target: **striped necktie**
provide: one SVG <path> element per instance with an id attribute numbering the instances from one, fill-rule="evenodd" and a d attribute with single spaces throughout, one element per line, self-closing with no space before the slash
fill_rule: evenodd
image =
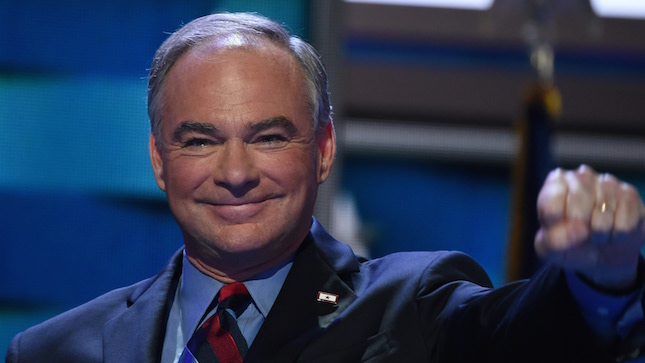
<path id="1" fill-rule="evenodd" d="M 202 363 L 241 363 L 248 349 L 247 343 L 236 322 L 236 317 L 244 311 L 251 301 L 248 291 L 242 283 L 232 283 L 222 288 L 207 310 L 207 314 L 217 303 L 217 311 L 199 327 L 188 342 L 178 362 L 183 363 L 195 362 Z M 233 311 L 235 317 L 229 312 Z"/>

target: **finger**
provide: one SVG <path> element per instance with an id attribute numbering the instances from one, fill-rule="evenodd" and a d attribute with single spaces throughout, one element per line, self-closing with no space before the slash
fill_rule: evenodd
<path id="1" fill-rule="evenodd" d="M 593 169 L 593 168 L 588 165 L 584 164 L 581 164 L 577 169 L 576 171 L 582 173 L 586 173 L 594 175 L 598 173 Z"/>
<path id="2" fill-rule="evenodd" d="M 588 222 L 591 220 L 592 213 L 596 198 L 596 182 L 597 178 L 595 172 L 587 166 L 582 166 L 575 171 L 570 171 L 565 173 L 565 179 L 568 186 L 568 190 L 565 211 L 565 217 L 568 219 L 578 220 Z"/>
<path id="3" fill-rule="evenodd" d="M 549 173 L 541 190 L 538 196 L 537 204 L 538 212 L 538 217 L 542 226 L 548 227 L 563 219 L 566 203 L 566 198 L 568 190 L 566 181 L 564 176 L 565 172 L 561 169 L 557 168 Z"/>
<path id="4" fill-rule="evenodd" d="M 591 241 L 596 244 L 604 243 L 608 243 L 611 237 L 618 200 L 619 182 L 616 178 L 609 174 L 604 174 L 599 176 L 596 186 L 596 202 L 593 208 L 591 219 L 591 231 L 592 229 Z"/>
<path id="5" fill-rule="evenodd" d="M 551 258 L 552 256 L 561 254 L 568 250 L 585 244 L 589 237 L 589 228 L 585 222 L 574 220 L 567 220 L 553 225 L 548 228 L 542 227 L 536 235 L 534 245 L 537 255 L 543 258 Z"/>
<path id="6" fill-rule="evenodd" d="M 619 192 L 613 226 L 614 234 L 629 234 L 634 232 L 640 226 L 640 222 L 643 217 L 642 212 L 642 202 L 636 189 L 632 186 L 623 182 L 619 188 Z"/>

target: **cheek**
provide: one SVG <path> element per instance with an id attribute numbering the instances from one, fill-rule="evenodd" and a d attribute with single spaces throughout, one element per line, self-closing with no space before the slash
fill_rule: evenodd
<path id="1" fill-rule="evenodd" d="M 195 189 L 205 181 L 207 180 L 210 174 L 207 165 L 206 160 L 201 159 L 199 160 L 184 160 L 180 161 L 176 160 L 168 163 L 168 167 L 165 168 L 166 174 L 167 193 L 173 194 L 185 194 Z"/>
<path id="2" fill-rule="evenodd" d="M 275 163 L 271 169 L 267 168 L 264 174 L 269 179 L 273 181 L 281 189 L 289 195 L 292 203 L 301 203 L 311 195 L 318 185 L 313 162 L 307 153 L 297 158 L 291 158 L 280 163 Z"/>

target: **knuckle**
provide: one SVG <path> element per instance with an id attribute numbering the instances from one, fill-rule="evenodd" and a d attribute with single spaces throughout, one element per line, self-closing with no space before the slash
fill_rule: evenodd
<path id="1" fill-rule="evenodd" d="M 576 173 L 583 175 L 590 175 L 595 174 L 595 171 L 589 166 L 585 164 L 582 164 L 577 168 Z"/>
<path id="2" fill-rule="evenodd" d="M 545 185 L 540 192 L 538 196 L 538 203 L 549 204 L 555 201 L 562 200 L 566 192 L 566 188 L 564 184 L 559 182 L 553 182 L 545 184 Z"/>
<path id="3" fill-rule="evenodd" d="M 599 179 L 604 182 L 609 182 L 616 183 L 618 180 L 613 174 L 609 173 L 604 173 L 599 175 Z"/>
<path id="4" fill-rule="evenodd" d="M 563 174 L 563 169 L 559 168 L 558 168 L 551 170 L 548 174 L 545 181 L 553 181 L 561 178 Z"/>
<path id="5" fill-rule="evenodd" d="M 617 187 L 618 187 L 619 183 L 617 179 L 613 176 L 610 174 L 603 174 L 598 177 L 598 184 L 602 189 L 607 190 L 611 190 Z"/>
<path id="6" fill-rule="evenodd" d="M 630 184 L 626 183 L 621 183 L 620 186 L 620 190 L 622 197 L 623 198 L 628 201 L 632 201 L 630 200 L 636 201 L 640 197 L 638 192 L 636 188 Z"/>
<path id="7" fill-rule="evenodd" d="M 571 191 L 577 193 L 588 193 L 595 188 L 595 177 L 591 174 L 585 173 L 581 174 L 577 172 L 571 172 L 566 174 L 566 180 L 568 184 Z"/>
<path id="8" fill-rule="evenodd" d="M 582 174 L 594 174 L 595 172 L 589 165 L 585 164 L 581 164 L 578 167 L 577 171 Z"/>

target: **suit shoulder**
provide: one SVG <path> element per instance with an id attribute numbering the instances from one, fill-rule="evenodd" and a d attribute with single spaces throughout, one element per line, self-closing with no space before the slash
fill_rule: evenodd
<path id="1" fill-rule="evenodd" d="M 13 338 L 7 355 L 7 361 L 12 361 L 8 358 L 18 355 L 18 350 L 22 353 L 56 351 L 58 347 L 74 344 L 82 344 L 84 348 L 90 351 L 94 348 L 100 350 L 102 335 L 101 329 L 105 322 L 125 310 L 131 304 L 130 297 L 134 292 L 150 283 L 151 279 L 146 279 L 132 285 L 110 291 L 83 304 L 66 311 L 28 329 L 20 333 Z"/>
<path id="2" fill-rule="evenodd" d="M 413 270 L 417 271 L 420 269 L 434 268 L 439 266 L 444 267 L 452 265 L 460 266 L 473 264 L 479 266 L 470 256 L 462 252 L 458 251 L 439 250 L 437 251 L 421 251 L 397 252 L 380 257 L 371 259 L 367 259 L 363 261 L 363 265 L 372 265 L 402 268 L 406 270 Z"/>
<path id="3" fill-rule="evenodd" d="M 112 315 L 126 308 L 131 303 L 129 299 L 133 293 L 142 287 L 147 286 L 153 278 L 149 278 L 138 282 L 129 286 L 119 288 L 112 290 L 89 301 L 62 313 L 34 327 L 35 329 L 41 325 L 59 325 L 69 321 L 73 324 L 90 319 L 95 322 L 99 322 L 108 319 Z"/>
<path id="4" fill-rule="evenodd" d="M 428 251 L 400 252 L 394 253 L 381 257 L 366 261 L 362 263 L 362 270 L 377 271 L 381 274 L 385 273 L 389 278 L 398 277 L 406 279 L 410 278 L 436 282 L 441 283 L 458 280 L 472 282 L 486 287 L 491 286 L 490 280 L 484 269 L 473 259 L 468 255 L 462 252 L 456 251 L 445 251 Z"/>

